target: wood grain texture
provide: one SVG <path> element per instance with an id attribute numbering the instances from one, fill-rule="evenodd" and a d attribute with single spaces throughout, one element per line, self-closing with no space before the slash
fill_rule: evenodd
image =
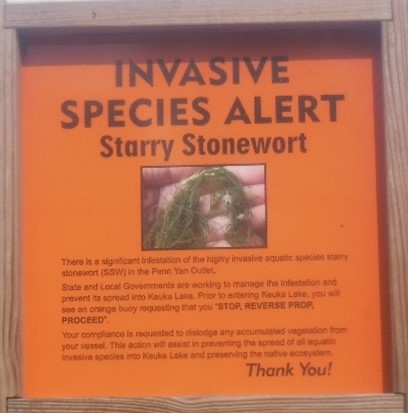
<path id="1" fill-rule="evenodd" d="M 408 395 L 408 2 L 404 0 L 394 0 L 394 19 L 392 23 L 383 23 L 383 50 L 386 144 L 387 182 L 389 250 L 389 270 L 392 277 L 391 287 L 391 298 L 393 314 L 393 321 L 394 359 L 393 366 L 395 391 L 402 392 Z"/>
<path id="2" fill-rule="evenodd" d="M 389 269 L 391 281 L 394 351 L 394 391 L 402 394 L 313 397 L 161 398 L 39 400 L 14 398 L 8 400 L 6 408 L 6 397 L 20 395 L 19 320 L 20 313 L 19 282 L 18 172 L 16 103 L 18 67 L 17 42 L 14 30 L 0 27 L 0 283 L 0 413 L 37 412 L 61 413 L 92 412 L 121 412 L 126 413 L 163 412 L 272 412 L 337 413 L 344 412 L 399 413 L 408 412 L 404 399 L 408 391 L 408 88 L 408 0 L 393 0 L 394 20 L 383 24 L 383 48 L 387 174 Z M 6 6 L 6 26 L 10 28 L 75 27 L 116 27 L 176 25 L 233 24 L 245 24 L 383 20 L 391 18 L 391 0 L 260 0 L 248 0 L 239 2 L 235 0 L 189 1 L 140 0 L 113 2 L 95 2 L 56 4 L 10 4 Z M 0 21 L 3 21 L 2 11 L 5 0 L 0 0 Z M 231 14 L 225 11 L 231 7 Z"/>
<path id="3" fill-rule="evenodd" d="M 19 395 L 20 353 L 19 349 L 20 325 L 20 301 L 19 296 L 20 292 L 18 254 L 18 208 L 19 210 L 16 155 L 17 142 L 16 113 L 17 82 L 18 70 L 17 66 L 18 58 L 16 34 L 14 30 L 6 30 L 1 24 L 0 29 L 0 182 L 0 413 L 6 412 L 6 397 Z M 3 21 L 2 8 L 4 2 L 0 0 L 0 21 Z"/>
<path id="4" fill-rule="evenodd" d="M 19 28 L 94 27 L 137 27 L 166 26 L 221 25 L 316 22 L 387 20 L 392 18 L 391 0 L 306 0 L 202 0 L 198 1 L 184 0 L 140 0 L 136 1 L 129 0 L 105 1 L 74 2 L 27 4 L 7 4 L 5 18 L 7 27 Z"/>
<path id="5" fill-rule="evenodd" d="M 296 412 L 313 413 L 402 413 L 404 408 L 404 397 L 400 395 L 373 395 L 369 396 L 293 397 L 259 397 L 199 398 L 150 398 L 128 399 L 93 399 L 57 400 L 11 399 L 8 404 L 8 413 L 34 413 L 45 412 L 74 413 L 99 412 L 109 413 L 113 412 L 130 413 L 185 413 L 189 412 L 200 413 L 292 413 Z"/>

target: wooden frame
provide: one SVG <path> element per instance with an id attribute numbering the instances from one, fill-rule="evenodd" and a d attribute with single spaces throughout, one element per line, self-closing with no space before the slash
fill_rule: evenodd
<path id="1" fill-rule="evenodd" d="M 139 412 L 149 410 L 160 412 L 204 411 L 243 412 L 255 411 L 282 412 L 408 412 L 405 396 L 408 391 L 408 151 L 408 12 L 408 2 L 404 0 L 294 0 L 248 0 L 237 2 L 233 0 L 171 1 L 162 0 L 118 1 L 98 1 L 26 4 L 5 4 L 4 0 L 0 0 L 0 126 L 0 355 L 0 413 L 13 412 L 67 412 L 116 411 Z M 376 21 L 382 25 L 383 43 L 384 98 L 386 139 L 386 171 L 388 238 L 388 270 L 390 277 L 390 302 L 392 317 L 393 359 L 393 393 L 374 395 L 287 397 L 172 398 L 104 399 L 30 400 L 20 398 L 20 313 L 19 204 L 18 116 L 19 33 L 48 29 L 44 33 L 52 33 L 61 29 L 73 34 L 79 30 L 101 32 L 108 30 L 143 28 L 217 26 L 233 25 L 237 27 L 244 25 L 297 25 L 305 23 L 345 23 L 351 22 Z"/>

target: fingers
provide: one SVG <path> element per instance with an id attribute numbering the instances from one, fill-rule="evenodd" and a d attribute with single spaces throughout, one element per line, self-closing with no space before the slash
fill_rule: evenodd
<path id="1" fill-rule="evenodd" d="M 211 241 L 207 242 L 206 247 L 209 248 L 229 248 L 232 246 L 224 239 L 220 239 L 222 240 Z M 254 234 L 249 241 L 248 245 L 246 246 L 251 247 L 260 247 L 265 246 L 265 240 L 261 237 L 255 234 Z"/>
<path id="2" fill-rule="evenodd" d="M 229 224 L 229 220 L 227 216 L 218 216 L 213 218 L 208 221 L 209 230 L 209 234 L 207 238 L 207 242 L 211 242 L 220 241 L 224 239 L 225 237 L 225 233 L 227 232 Z"/>
<path id="3" fill-rule="evenodd" d="M 261 184 L 265 182 L 265 169 L 264 165 L 261 164 L 257 165 L 244 165 L 226 166 L 225 168 L 234 174 L 240 180 L 243 185 L 250 185 Z"/>
<path id="4" fill-rule="evenodd" d="M 225 215 L 222 215 L 211 218 L 208 223 L 209 227 L 209 233 L 207 237 L 207 246 L 216 247 L 226 247 L 231 246 L 225 239 L 226 234 L 230 229 L 230 218 Z M 266 242 L 265 235 L 266 224 L 265 215 L 265 205 L 259 205 L 251 208 L 251 216 L 250 225 L 252 232 L 250 239 L 247 242 L 248 246 L 264 246 Z"/>
<path id="5" fill-rule="evenodd" d="M 244 187 L 244 192 L 247 199 L 249 200 L 250 206 L 253 206 L 265 204 L 265 185 L 263 184 L 257 184 L 255 185 L 249 185 Z"/>
<path id="6" fill-rule="evenodd" d="M 143 211 L 143 215 L 144 225 L 148 228 L 153 224 L 157 217 L 157 209 L 156 207 L 159 201 L 160 195 L 160 191 L 157 189 L 150 190 L 144 190 L 142 200 Z"/>
<path id="7" fill-rule="evenodd" d="M 263 205 L 258 205 L 252 208 L 251 209 L 252 218 L 251 219 L 251 227 L 253 231 L 261 231 L 265 229 L 266 225 L 266 217 L 265 204 L 261 204 Z"/>
<path id="8" fill-rule="evenodd" d="M 152 167 L 142 168 L 142 173 L 143 185 L 146 187 L 160 187 L 174 183 L 182 180 L 201 170 L 206 169 L 203 167 L 188 166 L 184 167 Z M 265 169 L 264 165 L 236 165 L 234 166 L 226 166 L 225 168 L 237 176 L 240 181 L 245 185 L 252 185 L 264 183 L 265 179 Z"/>
<path id="9" fill-rule="evenodd" d="M 142 168 L 142 175 L 143 185 L 145 188 L 160 187 L 166 186 L 180 181 L 185 179 L 199 170 L 202 169 L 195 166 L 193 167 L 152 167 Z"/>

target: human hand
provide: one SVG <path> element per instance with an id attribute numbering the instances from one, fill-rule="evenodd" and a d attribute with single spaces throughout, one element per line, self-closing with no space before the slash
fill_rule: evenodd
<path id="1" fill-rule="evenodd" d="M 264 246 L 266 242 L 265 195 L 265 171 L 263 165 L 243 165 L 237 166 L 201 168 L 192 167 L 142 168 L 143 198 L 143 231 L 144 245 L 145 249 L 158 248 L 180 249 L 214 247 L 223 247 Z"/>

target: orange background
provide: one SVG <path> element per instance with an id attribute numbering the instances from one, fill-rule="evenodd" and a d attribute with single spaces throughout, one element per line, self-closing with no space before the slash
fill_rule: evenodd
<path id="1" fill-rule="evenodd" d="M 322 32 L 290 32 L 160 35 L 141 34 L 86 43 L 62 39 L 54 42 L 34 41 L 25 50 L 22 73 L 22 151 L 24 314 L 23 329 L 24 395 L 28 397 L 165 395 L 359 393 L 386 391 L 388 386 L 387 347 L 383 337 L 386 326 L 382 326 L 383 275 L 380 270 L 378 193 L 376 156 L 380 146 L 380 116 L 376 108 L 378 100 L 378 39 L 375 31 L 328 31 Z M 239 359 L 211 361 L 69 362 L 61 362 L 62 331 L 96 331 L 101 325 L 61 326 L 61 258 L 84 259 L 148 256 L 231 255 L 257 255 L 346 253 L 350 257 L 346 263 L 324 262 L 270 264 L 266 263 L 218 265 L 215 280 L 320 279 L 338 278 L 342 294 L 337 300 L 321 301 L 315 311 L 242 311 L 238 318 L 234 312 L 159 314 L 142 317 L 120 314 L 111 317 L 110 330 L 178 328 L 249 328 L 317 326 L 346 326 L 349 333 L 339 339 L 334 351 L 332 374 L 322 379 L 293 377 L 253 379 L 242 373 L 246 361 Z M 265 250 L 141 251 L 140 166 L 164 165 L 162 157 L 126 158 L 101 158 L 99 138 L 105 134 L 130 139 L 175 139 L 176 143 L 168 165 L 237 164 L 266 163 L 268 245 Z M 264 56 L 288 56 L 288 84 L 271 84 L 265 75 L 256 86 L 243 74 L 241 85 L 207 86 L 146 86 L 114 88 L 114 61 L 119 60 L 194 58 L 206 74 L 205 62 L 213 56 L 258 58 Z M 107 128 L 105 116 L 91 128 L 61 129 L 61 103 L 66 100 L 96 100 L 185 97 L 191 99 L 197 96 L 208 96 L 211 121 L 207 126 L 155 126 L 139 129 L 130 123 L 124 128 Z M 338 122 L 329 122 L 323 113 L 319 123 L 312 122 L 262 125 L 222 124 L 236 95 L 249 106 L 253 96 L 262 96 L 265 102 L 264 115 L 273 115 L 273 95 L 301 95 L 318 96 L 322 94 L 345 94 L 345 100 L 338 103 Z M 181 154 L 181 137 L 188 132 L 209 137 L 295 136 L 302 132 L 307 136 L 307 153 L 186 157 Z M 265 365 L 284 365 L 287 360 L 264 360 Z M 81 283 L 79 277 L 65 281 Z M 175 277 L 160 276 L 161 282 Z M 176 278 L 188 282 L 191 277 Z"/>

